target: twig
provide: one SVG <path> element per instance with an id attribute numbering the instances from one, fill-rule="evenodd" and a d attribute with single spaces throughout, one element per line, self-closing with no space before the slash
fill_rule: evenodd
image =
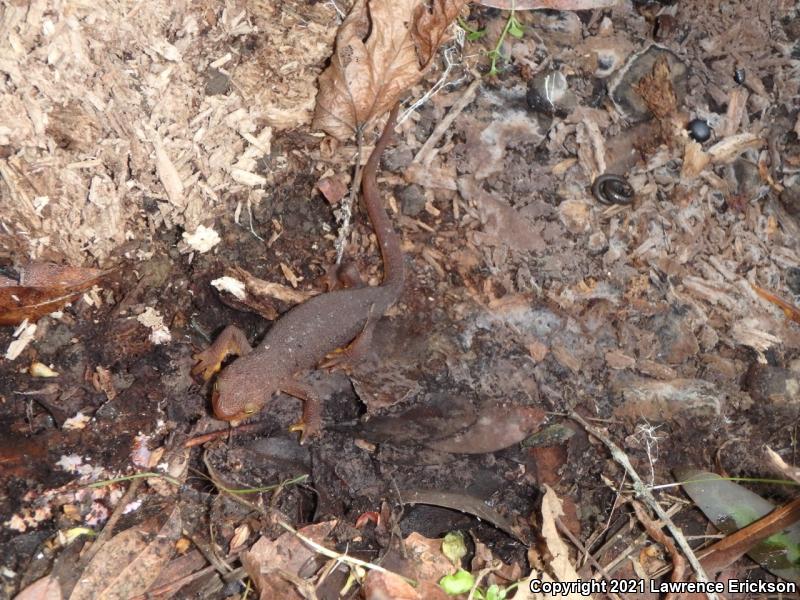
<path id="1" fill-rule="evenodd" d="M 185 441 L 183 445 L 184 448 L 190 448 L 201 445 L 219 438 L 224 438 L 236 434 L 246 434 L 261 431 L 264 427 L 264 422 L 256 422 L 254 423 L 248 423 L 234 427 L 229 427 L 223 430 L 213 431 L 198 435 Z"/>
<path id="2" fill-rule="evenodd" d="M 629 555 L 641 546 L 649 537 L 646 533 L 642 533 L 621 552 L 605 567 L 606 571 L 613 575 L 619 569 L 621 564 L 627 559 Z M 667 514 L 671 517 L 681 511 L 681 505 L 673 505 L 667 510 Z M 615 540 L 611 539 L 598 550 L 597 554 L 603 553 Z M 662 572 L 658 572 L 654 575 L 659 576 L 669 571 L 665 568 Z"/>
<path id="3" fill-rule="evenodd" d="M 623 473 L 619 486 L 616 488 L 614 502 L 612 505 L 611 510 L 605 524 L 604 528 L 595 534 L 591 535 L 586 544 L 586 550 L 584 554 L 584 560 L 590 556 L 592 547 L 596 542 L 602 538 L 605 533 L 609 530 L 615 510 L 616 510 L 627 475 Z"/>
<path id="4" fill-rule="evenodd" d="M 143 479 L 136 477 L 131 483 L 124 495 L 120 499 L 111 516 L 107 521 L 105 526 L 89 549 L 80 559 L 79 567 L 81 570 L 86 567 L 97 554 L 104 544 L 112 537 L 114 528 L 121 517 L 125 508 L 134 498 L 138 490 L 142 483 Z"/>
<path id="5" fill-rule="evenodd" d="M 476 577 L 472 587 L 470 590 L 467 600 L 474 600 L 474 596 L 479 586 L 481 581 L 491 573 L 495 571 L 500 567 L 491 565 L 481 570 Z"/>
<path id="6" fill-rule="evenodd" d="M 638 519 L 649 535 L 657 542 L 664 546 L 667 550 L 673 562 L 671 577 L 671 582 L 678 582 L 683 579 L 686 565 L 686 561 L 677 550 L 674 543 L 662 530 L 647 514 L 643 506 L 639 502 L 633 501 L 631 503 Z M 668 592 L 663 600 L 675 600 L 676 594 L 672 592 Z"/>
<path id="7" fill-rule="evenodd" d="M 199 541 L 195 535 L 184 528 L 182 531 L 182 535 L 191 541 L 196 548 L 217 572 L 222 576 L 224 576 L 234 571 L 233 567 L 220 557 L 216 555 L 214 548 L 207 546 L 203 542 Z"/>
<path id="8" fill-rule="evenodd" d="M 380 566 L 376 564 L 361 560 L 351 556 L 334 551 L 316 542 L 302 534 L 293 527 L 281 519 L 276 519 L 275 522 L 281 527 L 294 535 L 303 542 L 322 555 L 342 562 L 391 575 L 397 576 L 410 585 L 417 587 L 419 583 L 414 580 Z"/>
<path id="9" fill-rule="evenodd" d="M 666 512 L 656 500 L 631 464 L 626 454 L 608 437 L 573 411 L 570 417 L 583 426 L 586 431 L 601 441 L 609 450 L 613 459 L 617 462 L 626 470 L 633 481 L 634 487 L 637 497 L 641 498 L 666 526 L 691 565 L 699 582 L 709 583 L 709 579 L 702 566 L 680 530 L 674 523 Z M 719 596 L 714 592 L 707 592 L 706 594 L 709 600 L 719 600 Z"/>
<path id="10" fill-rule="evenodd" d="M 439 78 L 430 89 L 403 112 L 398 118 L 398 124 L 402 124 L 407 119 L 410 114 L 424 104 L 439 92 L 443 88 L 448 84 L 447 80 L 454 67 L 462 65 L 463 61 L 454 61 L 452 55 L 455 50 L 459 48 L 459 43 L 454 44 L 443 49 L 442 53 L 445 63 L 445 69 Z"/>
<path id="11" fill-rule="evenodd" d="M 187 584 L 216 571 L 215 566 L 209 566 L 189 574 L 183 577 L 155 588 L 148 589 L 146 593 L 130 598 L 130 600 L 148 600 L 151 598 L 160 596 L 173 597 L 175 593 Z"/>
<path id="12" fill-rule="evenodd" d="M 434 149 L 455 119 L 473 100 L 477 90 L 481 83 L 481 76 L 477 73 L 473 73 L 475 78 L 469 85 L 461 96 L 451 108 L 447 115 L 439 122 L 429 137 L 417 153 L 412 162 L 421 164 L 427 167 L 434 156 Z"/>
<path id="13" fill-rule="evenodd" d="M 560 518 L 556 518 L 556 525 L 561 533 L 567 537 L 576 549 L 583 553 L 588 561 L 603 577 L 607 581 L 611 580 L 611 575 L 606 570 L 590 553 L 587 547 L 583 545 L 562 521 Z M 627 597 L 621 593 L 618 595 L 608 591 L 608 596 L 613 599 L 627 600 Z"/>
<path id="14" fill-rule="evenodd" d="M 341 203 L 337 218 L 340 222 L 339 230 L 335 245 L 337 266 L 341 263 L 347 245 L 347 241 L 352 229 L 352 222 L 353 208 L 356 204 L 357 197 L 361 182 L 363 168 L 361 164 L 361 160 L 363 152 L 363 124 L 361 124 L 356 131 L 357 153 L 356 151 L 355 170 L 354 175 L 348 196 Z"/>

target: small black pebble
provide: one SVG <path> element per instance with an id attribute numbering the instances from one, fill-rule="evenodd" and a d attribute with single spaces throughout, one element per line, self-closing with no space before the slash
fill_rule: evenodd
<path id="1" fill-rule="evenodd" d="M 734 72 L 734 80 L 737 84 L 741 85 L 745 83 L 746 77 L 746 72 L 744 68 L 737 68 Z"/>
<path id="2" fill-rule="evenodd" d="M 700 143 L 707 141 L 711 136 L 711 128 L 705 120 L 697 118 L 689 122 L 687 126 L 691 138 Z"/>

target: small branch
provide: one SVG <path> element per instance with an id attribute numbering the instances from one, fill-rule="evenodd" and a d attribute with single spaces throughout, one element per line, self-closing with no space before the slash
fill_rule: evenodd
<path id="1" fill-rule="evenodd" d="M 345 563 L 396 576 L 400 578 L 413 587 L 417 587 L 418 583 L 414 580 L 389 570 L 379 565 L 361 560 L 351 556 L 334 551 L 312 540 L 298 531 L 293 527 L 281 519 L 276 519 L 276 523 L 281 527 L 294 535 L 303 542 L 317 552 L 325 556 Z"/>
<path id="2" fill-rule="evenodd" d="M 680 530 L 674 523 L 666 512 L 656 500 L 631 464 L 626 454 L 609 438 L 599 430 L 591 425 L 579 415 L 573 411 L 570 417 L 583 426 L 586 431 L 601 441 L 609 450 L 613 459 L 624 468 L 633 481 L 635 492 L 666 526 L 691 565 L 699 582 L 709 583 L 709 579 L 702 566 Z M 719 596 L 713 592 L 707 592 L 708 600 L 719 600 Z"/>
<path id="3" fill-rule="evenodd" d="M 569 539 L 573 546 L 585 555 L 587 560 L 603 577 L 606 581 L 610 581 L 612 577 L 600 563 L 591 555 L 589 551 L 558 517 L 555 522 L 559 531 Z M 628 600 L 626 596 L 621 593 L 618 595 L 612 592 L 608 592 L 609 597 L 613 600 Z"/>
<path id="4" fill-rule="evenodd" d="M 86 553 L 81 558 L 79 564 L 81 570 L 86 567 L 97 554 L 104 544 L 112 537 L 114 528 L 123 514 L 125 508 L 135 497 L 137 492 L 143 481 L 141 478 L 134 478 L 126 492 L 120 499 L 111 516 L 107 521 L 105 526 Z"/>
<path id="5" fill-rule="evenodd" d="M 418 151 L 412 162 L 420 164 L 426 167 L 429 165 L 434 155 L 434 150 L 436 146 L 457 117 L 474 99 L 476 92 L 482 81 L 479 74 L 473 73 L 474 79 L 451 108 L 447 115 L 438 123 L 429 137 Z"/>
<path id="6" fill-rule="evenodd" d="M 671 582 L 677 582 L 683 580 L 686 565 L 686 561 L 677 550 L 674 543 L 662 530 L 647 514 L 640 502 L 632 501 L 632 505 L 635 513 L 638 519 L 649 535 L 657 542 L 665 547 L 669 553 L 673 563 L 673 567 L 671 575 Z M 666 595 L 664 600 L 675 600 L 676 595 L 671 592 Z"/>

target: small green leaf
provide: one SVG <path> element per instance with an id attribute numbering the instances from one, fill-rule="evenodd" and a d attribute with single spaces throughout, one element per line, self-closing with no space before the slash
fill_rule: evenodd
<path id="1" fill-rule="evenodd" d="M 514 17 L 509 18 L 509 26 L 508 30 L 509 34 L 516 38 L 521 38 L 524 34 L 524 30 L 521 23 Z"/>
<path id="2" fill-rule="evenodd" d="M 456 573 L 442 577 L 439 582 L 440 587 L 449 595 L 453 596 L 469 592 L 475 581 L 473 575 L 467 571 L 459 569 Z"/>
<path id="3" fill-rule="evenodd" d="M 488 600 L 505 600 L 506 596 L 505 591 L 501 591 L 498 585 L 493 584 L 486 590 L 485 599 Z"/>
<path id="4" fill-rule="evenodd" d="M 470 31 L 465 38 L 469 41 L 476 41 L 484 37 L 487 31 L 484 30 L 477 30 L 473 31 Z"/>
<path id="5" fill-rule="evenodd" d="M 446 534 L 442 543 L 442 552 L 454 565 L 459 566 L 461 560 L 467 553 L 467 549 L 465 543 L 463 533 L 456 531 Z"/>

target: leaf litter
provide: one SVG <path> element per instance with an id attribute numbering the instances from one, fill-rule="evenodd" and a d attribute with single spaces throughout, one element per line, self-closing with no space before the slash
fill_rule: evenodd
<path id="1" fill-rule="evenodd" d="M 405 234 L 406 249 L 412 257 L 425 257 L 418 274 L 427 286 L 449 274 L 461 277 L 461 294 L 447 290 L 447 316 L 454 322 L 465 319 L 471 325 L 460 331 L 462 347 L 475 352 L 487 338 L 507 346 L 522 345 L 526 360 L 536 363 L 536 374 L 552 413 L 572 408 L 575 394 L 578 403 L 604 416 L 615 415 L 627 422 L 639 420 L 648 408 L 648 419 L 680 422 L 687 411 L 694 418 L 709 418 L 701 412 L 712 405 L 710 424 L 733 417 L 739 419 L 727 433 L 734 433 L 734 429 L 753 426 L 740 419 L 742 412 L 751 408 L 750 397 L 772 389 L 776 382 L 759 375 L 758 389 L 745 377 L 744 389 L 730 383 L 742 377 L 750 361 L 764 365 L 771 374 L 775 360 L 786 365 L 782 383 L 792 382 L 790 366 L 796 362 L 797 335 L 790 322 L 782 322 L 778 311 L 767 312 L 762 298 L 793 320 L 797 308 L 785 299 L 791 297 L 786 274 L 798 268 L 797 248 L 783 232 L 791 232 L 792 218 L 773 197 L 762 203 L 766 187 L 780 194 L 791 188 L 791 178 L 780 177 L 777 167 L 771 172 L 765 161 L 768 153 L 774 161 L 779 151 L 764 132 L 769 123 L 757 109 L 765 106 L 775 87 L 775 78 L 764 83 L 759 77 L 759 67 L 749 66 L 747 92 L 740 88 L 729 90 L 722 82 L 722 69 L 730 69 L 730 58 L 726 56 L 711 67 L 710 88 L 718 104 L 730 100 L 722 121 L 715 122 L 721 139 L 705 146 L 683 138 L 681 103 L 686 102 L 710 115 L 720 108 L 697 103 L 697 94 L 686 100 L 671 96 L 670 68 L 651 69 L 651 79 L 644 77 L 632 82 L 659 123 L 652 145 L 637 145 L 634 135 L 602 108 L 582 106 L 566 117 L 537 117 L 528 134 L 518 135 L 519 128 L 503 129 L 494 124 L 508 117 L 530 114 L 517 108 L 525 99 L 525 89 L 514 89 L 514 71 L 504 72 L 508 80 L 476 86 L 475 106 L 462 106 L 451 117 L 452 130 L 441 135 L 441 147 L 429 153 L 425 172 L 439 174 L 439 184 L 416 219 L 408 216 L 402 203 L 394 214 Z M 437 47 L 450 36 L 459 34 L 449 23 L 462 12 L 463 3 L 400 4 L 358 1 L 339 31 L 331 64 L 321 78 L 315 125 L 343 141 L 368 128 L 409 88 L 416 93 L 435 64 Z M 194 147 L 200 166 L 188 165 L 177 127 L 145 128 L 140 140 L 152 145 L 155 180 L 142 177 L 143 187 L 129 184 L 136 194 L 159 183 L 158 224 L 184 223 L 189 231 L 201 231 L 196 193 L 217 203 L 222 180 L 209 178 L 209 166 L 223 163 L 237 193 L 240 207 L 264 196 L 263 187 L 270 185 L 271 171 L 258 174 L 255 147 L 273 152 L 272 127 L 292 126 L 306 122 L 310 115 L 308 95 L 288 112 L 273 105 L 255 118 L 237 103 L 240 91 L 255 97 L 263 80 L 264 61 L 240 65 L 234 80 L 236 92 L 221 104 L 213 102 L 218 90 L 202 101 L 203 119 L 194 123 L 194 140 L 213 134 L 220 146 Z M 575 55 L 599 61 L 588 72 L 602 73 L 601 60 L 615 53 L 625 58 L 630 49 L 620 41 L 631 32 L 613 31 L 621 12 L 592 12 L 585 22 L 572 13 L 538 13 L 520 16 L 516 30 L 521 35 L 504 43 L 501 65 L 505 68 L 515 63 L 524 80 L 537 74 L 524 69 L 545 70 L 553 59 L 531 51 L 531 47 L 556 54 L 556 64 L 580 64 Z M 555 527 L 561 508 L 553 490 L 547 487 L 542 504 L 542 534 L 550 556 L 543 558 L 529 552 L 529 564 L 557 579 L 565 582 L 587 573 L 586 567 L 579 567 Z M 600 213 L 586 193 L 587 179 L 603 171 L 603 165 L 620 164 L 628 160 L 639 199 L 631 210 L 610 209 Z M 474 374 L 451 358 L 446 368 L 457 375 L 454 383 L 507 394 L 520 390 L 519 380 L 495 381 L 491 374 L 524 370 L 511 354 L 484 370 L 473 362 Z M 287 280 L 293 287 L 268 288 L 266 303 L 277 301 L 280 309 L 307 296 L 304 287 L 309 271 L 282 258 L 270 275 Z M 35 214 L 44 212 L 52 201 L 43 195 L 33 199 L 24 176 L 32 174 L 17 155 L 0 169 L 4 184 Z M 577 480 L 582 467 L 576 466 L 576 456 L 590 463 L 596 472 L 619 474 L 612 465 L 599 466 L 585 436 L 570 437 L 565 458 L 549 468 L 560 469 L 566 464 L 577 472 L 566 474 L 561 493 Z M 188 22 L 173 41 L 159 40 L 147 56 L 178 65 L 196 50 L 180 36 L 196 34 L 195 24 Z M 649 434 L 624 438 L 622 426 L 616 431 L 626 442 L 626 449 L 640 464 L 654 472 L 663 466 L 653 449 L 658 440 L 648 428 Z M 460 449 L 441 444 L 434 452 L 419 452 L 402 468 L 411 470 L 410 463 L 430 469 L 450 461 L 449 471 L 459 471 L 454 454 Z M 318 67 L 310 63 L 285 63 L 276 74 L 274 64 L 268 67 L 276 76 L 269 85 L 277 96 L 291 88 L 291 80 Z M 444 92 L 416 114 L 420 130 L 457 104 L 456 94 Z M 366 582 L 381 581 L 381 585 L 366 584 L 367 597 L 381 597 L 392 579 L 397 586 L 396 597 L 419 597 L 419 593 L 402 581 L 371 572 Z M 246 13 L 228 10 L 220 18 L 232 37 L 252 35 L 255 30 Z M 699 21 L 711 34 L 699 44 L 707 53 L 730 42 L 733 28 L 721 28 L 700 16 Z M 670 8 L 657 15 L 644 11 L 630 23 L 639 39 L 650 35 L 644 28 L 658 22 L 666 24 L 676 11 Z M 315 48 L 308 56 L 325 56 L 315 44 L 314 35 L 331 40 L 333 27 L 321 27 L 319 21 L 305 19 L 309 35 L 301 36 L 303 49 Z M 591 492 L 583 479 L 581 506 L 613 506 L 609 500 L 622 486 Z M 90 180 L 89 197 L 93 205 L 103 207 L 103 193 L 117 194 L 124 175 L 112 184 L 100 178 Z M 497 107 L 479 140 L 465 147 L 460 140 L 475 136 L 474 113 L 485 111 L 488 106 Z M 777 85 L 791 87 L 791 78 L 783 78 L 785 62 L 772 56 L 772 63 L 750 53 L 751 64 L 778 71 Z M 109 240 L 121 241 L 118 215 L 107 213 L 108 238 L 94 249 L 99 257 L 109 253 Z M 280 311 L 241 296 L 242 284 L 227 283 L 236 301 L 275 318 Z M 406 330 L 418 329 L 434 338 L 423 357 L 435 356 L 437 348 L 453 349 L 436 336 L 441 332 L 421 321 Z M 359 479 L 354 474 L 366 465 L 348 459 L 339 461 L 337 476 L 352 486 Z M 529 165 L 531 147 L 549 151 L 559 162 Z M 777 4 L 748 16 L 758 30 L 771 14 L 786 10 Z M 286 593 L 311 593 L 295 572 L 282 578 L 290 583 Z M 404 384 L 421 380 L 415 367 L 402 366 L 403 372 L 394 382 Z M 231 55 L 214 61 L 215 77 L 224 83 Z M 598 257 L 595 273 L 587 273 L 587 267 L 576 256 L 586 250 Z M 168 329 L 181 327 L 187 316 L 167 311 Z M 595 524 L 603 533 L 613 525 L 614 508 L 609 515 L 602 514 Z M 332 493 L 320 494 L 321 510 L 336 511 Z M 359 392 L 369 413 L 377 406 L 364 384 Z M 81 146 L 81 140 L 67 139 L 63 129 L 49 129 L 65 145 Z M 369 249 L 370 242 L 356 231 L 351 235 L 356 248 Z M 634 559 L 630 568 L 638 575 L 645 574 L 652 566 Z M 463 432 L 456 435 L 457 445 L 471 448 L 475 443 Z M 343 146 L 332 164 L 346 164 L 350 149 Z M 235 139 L 238 163 L 221 147 Z M 599 8 L 602 3 L 561 5 L 560 9 Z M 227 125 L 236 135 L 216 128 L 225 113 L 232 117 Z M 384 512 L 377 528 L 385 535 L 392 522 Z M 467 494 L 450 502 L 451 508 L 468 507 Z M 336 539 L 358 541 L 358 535 L 338 530 Z M 212 12 L 204 15 L 204 26 L 214 27 L 218 16 Z M 530 432 L 513 431 L 509 438 L 512 446 Z M 413 183 L 425 187 L 434 181 L 419 173 Z M 387 187 L 404 185 L 401 179 L 387 173 Z M 370 451 L 388 452 L 391 445 L 377 441 Z M 34 253 L 42 253 L 42 240 L 30 239 Z M 617 398 L 619 406 L 611 407 L 604 403 L 608 393 Z M 465 164 L 487 168 L 477 178 Z M 593 387 L 592 377 L 605 378 L 606 388 Z M 459 227 L 445 232 L 446 219 L 454 218 Z M 614 148 L 606 138 L 620 134 L 621 144 Z M 275 163 L 279 167 L 293 152 L 280 153 Z M 530 31 L 536 31 L 540 44 L 528 44 Z M 432 308 L 421 305 L 403 307 L 424 313 Z M 509 7 L 520 11 L 534 6 L 517 2 Z M 693 9 L 682 4 L 679 15 L 685 19 Z M 195 249 L 201 252 L 212 249 L 203 239 Z M 631 149 L 640 154 L 637 161 L 623 155 Z M 280 39 L 280 25 L 270 24 L 271 32 Z M 25 223 L 35 229 L 38 222 L 28 214 Z M 493 442 L 482 450 L 495 450 L 506 445 Z M 231 458 L 234 464 L 251 463 L 234 454 Z M 766 394 L 765 401 L 775 403 L 780 394 Z M 762 187 L 749 197 L 745 186 L 757 186 Z M 396 423 L 415 426 L 404 414 Z M 400 494 L 408 485 L 399 472 Z M 31 105 L 29 112 L 36 127 L 36 106 Z M 529 400 L 540 401 L 539 394 L 526 391 Z M 680 433 L 671 432 L 676 438 L 667 443 L 681 444 Z M 394 449 L 394 459 L 402 461 L 402 449 Z M 427 597 L 436 597 L 440 589 L 432 586 Z M 360 448 L 369 449 L 371 441 L 359 440 Z M 796 128 L 800 120 L 787 119 L 788 126 Z M 20 24 L 19 16 L 12 12 L 11 24 Z M 441 542 L 431 536 L 430 546 L 435 549 Z M 610 550 L 596 554 L 601 559 L 608 559 Z M 565 158 L 563 148 L 573 149 L 578 149 Z M 141 311 L 147 323 L 153 312 Z M 271 464 L 279 465 L 272 447 Z M 149 250 L 139 250 L 139 258 L 147 257 Z M 506 470 L 502 475 L 512 481 L 512 471 Z M 74 238 L 68 247 L 76 257 Z M 542 418 L 537 411 L 534 421 L 538 427 Z M 515 113 L 508 110 L 509 102 L 516 103 Z M 45 316 L 43 335 L 51 324 Z M 546 372 L 553 369 L 560 374 L 554 378 Z M 663 25 L 661 35 L 669 35 L 669 28 Z M 662 111 L 656 103 L 668 100 Z M 407 126 L 405 133 L 409 140 L 413 133 Z M 170 77 L 169 66 L 160 77 Z M 535 195 L 549 194 L 547 202 Z M 274 545 L 274 535 L 263 540 Z M 522 587 L 515 597 L 526 597 Z M 578 31 L 573 43 L 564 43 Z M 491 437 L 478 428 L 479 437 Z M 306 547 L 302 554 L 308 558 L 312 555 Z M 523 472 L 531 463 L 520 462 Z M 486 17 L 478 11 L 478 18 L 487 23 Z M 341 198 L 341 189 L 330 196 Z M 736 9 L 738 15 L 752 9 Z M 732 240 L 729 247 L 722 243 L 724 239 Z M 561 381 L 562 391 L 552 384 Z M 683 152 L 669 155 L 676 147 Z M 558 481 L 550 472 L 547 480 Z M 491 154 L 491 163 L 481 159 Z M 741 457 L 740 449 L 730 458 Z M 519 259 L 534 256 L 533 262 Z M 243 152 L 242 139 L 249 144 Z M 167 330 L 163 320 L 157 326 Z M 438 237 L 448 232 L 452 238 Z M 257 582 L 256 565 L 252 574 Z M 488 269 L 482 273 L 475 265 Z M 631 55 L 631 64 L 639 57 Z M 760 314 L 752 314 L 760 306 Z M 591 46 L 592 51 L 580 53 Z"/>

